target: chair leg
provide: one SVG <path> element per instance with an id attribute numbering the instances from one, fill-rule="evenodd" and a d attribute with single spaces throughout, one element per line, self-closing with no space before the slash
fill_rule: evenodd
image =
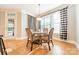
<path id="1" fill-rule="evenodd" d="M 42 39 L 41 41 L 41 47 L 42 45 Z"/>
<path id="2" fill-rule="evenodd" d="M 48 45 L 50 51 L 50 42 L 48 42 Z"/>
<path id="3" fill-rule="evenodd" d="M 4 54 L 3 51 L 1 40 L 1 37 L 0 40 L 0 51 L 2 55 Z"/>
<path id="4" fill-rule="evenodd" d="M 5 54 L 7 55 L 7 52 L 3 41 L 2 39 L 2 43 Z"/>
<path id="5" fill-rule="evenodd" d="M 54 41 L 50 40 L 53 46 L 54 46 L 53 42 Z"/>
<path id="6" fill-rule="evenodd" d="M 31 52 L 33 48 L 33 43 L 31 41 Z"/>
<path id="7" fill-rule="evenodd" d="M 28 47 L 29 42 L 29 38 L 27 41 L 26 47 Z"/>

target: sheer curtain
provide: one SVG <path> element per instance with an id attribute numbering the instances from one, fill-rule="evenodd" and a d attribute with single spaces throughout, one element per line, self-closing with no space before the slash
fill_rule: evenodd
<path id="1" fill-rule="evenodd" d="M 58 35 L 60 35 L 60 11 L 58 11 L 42 17 L 42 20 L 41 20 L 41 28 L 43 30 L 46 27 L 47 28 L 50 30 L 51 28 L 54 28 L 54 34 L 57 34 L 55 35 L 57 37 Z M 57 35 L 57 36 L 56 35 Z"/>

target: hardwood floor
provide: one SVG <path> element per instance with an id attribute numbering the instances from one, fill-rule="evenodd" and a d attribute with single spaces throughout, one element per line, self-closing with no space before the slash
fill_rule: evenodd
<path id="1" fill-rule="evenodd" d="M 26 45 L 27 41 L 25 40 L 17 40 L 13 39 L 15 40 L 5 40 L 4 42 L 8 52 L 8 55 L 78 55 L 79 53 L 79 52 L 77 48 L 74 44 L 62 41 L 58 40 L 53 39 L 55 40 L 53 40 L 54 44 L 54 45 L 53 47 L 51 43 L 50 46 L 51 44 L 51 49 L 49 52 L 48 46 L 45 42 L 42 46 L 40 45 L 41 46 L 35 45 L 34 46 L 33 51 L 30 51 L 30 43 L 28 47 L 26 47 Z"/>

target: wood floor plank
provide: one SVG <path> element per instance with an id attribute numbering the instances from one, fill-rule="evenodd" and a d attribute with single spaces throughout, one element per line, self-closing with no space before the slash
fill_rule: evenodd
<path id="1" fill-rule="evenodd" d="M 48 45 L 44 43 L 42 46 L 34 45 L 33 51 L 30 51 L 30 44 L 29 42 L 29 47 L 26 47 L 27 40 L 17 40 L 13 39 L 15 40 L 4 40 L 4 42 L 8 52 L 8 55 L 78 55 L 79 54 L 79 50 L 77 48 L 75 44 L 70 43 L 58 40 L 53 39 L 55 40 L 53 40 L 54 44 L 54 45 L 53 47 L 51 43 L 50 42 L 51 49 L 49 52 Z"/>

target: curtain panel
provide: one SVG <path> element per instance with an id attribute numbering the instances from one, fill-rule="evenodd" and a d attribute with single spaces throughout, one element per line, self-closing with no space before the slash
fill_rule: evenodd
<path id="1" fill-rule="evenodd" d="M 28 15 L 28 27 L 34 31 L 36 31 L 36 18 L 30 15 Z"/>

